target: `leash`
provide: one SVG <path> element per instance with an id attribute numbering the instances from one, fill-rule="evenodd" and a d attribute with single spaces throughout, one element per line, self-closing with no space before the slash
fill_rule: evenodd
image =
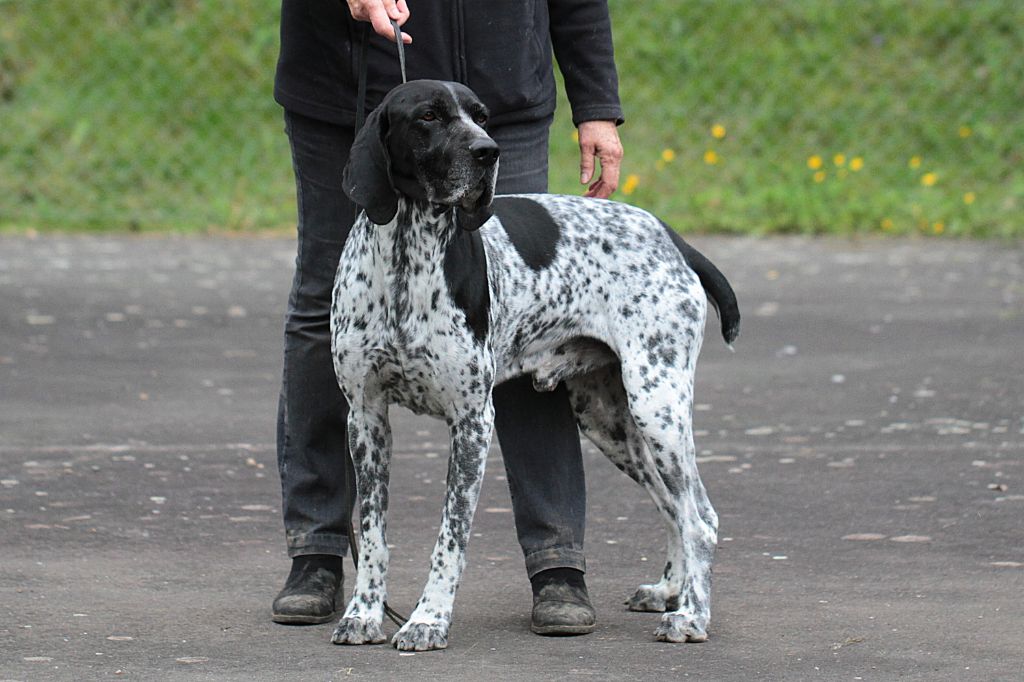
<path id="1" fill-rule="evenodd" d="M 367 47 L 370 28 L 369 24 L 363 23 L 359 51 L 359 69 L 357 93 L 355 131 L 357 135 L 365 120 L 366 91 L 367 83 Z M 404 47 L 401 37 L 401 30 L 396 20 L 390 19 L 393 28 L 395 33 L 403 84 L 407 82 Z M 359 557 L 360 550 L 353 520 L 355 504 L 350 515 L 349 534 L 352 561 L 358 573 Z M 385 599 L 384 604 L 384 614 L 400 628 L 409 620 L 391 607 Z M 356 206 L 356 218 L 360 210 Z"/>
<path id="2" fill-rule="evenodd" d="M 364 22 L 360 38 L 359 55 L 359 67 L 357 91 L 355 131 L 357 134 L 365 121 L 366 92 L 367 84 L 367 48 L 370 29 L 370 25 Z M 395 33 L 402 80 L 403 84 L 407 83 L 406 60 L 403 43 L 401 37 L 401 30 L 396 20 L 390 19 L 391 24 Z"/>
<path id="3" fill-rule="evenodd" d="M 398 51 L 402 81 L 403 84 L 407 83 L 406 66 L 406 60 L 404 50 L 404 44 L 401 37 L 402 34 L 399 25 L 396 20 L 390 19 L 396 38 L 397 51 Z"/>

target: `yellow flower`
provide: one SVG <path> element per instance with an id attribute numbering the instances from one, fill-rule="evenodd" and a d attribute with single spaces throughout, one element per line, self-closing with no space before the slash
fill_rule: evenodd
<path id="1" fill-rule="evenodd" d="M 818 170 L 820 171 L 815 172 L 813 176 L 815 182 L 820 183 L 824 181 L 827 177 L 827 173 L 822 170 Z"/>
<path id="2" fill-rule="evenodd" d="M 631 195 L 638 186 L 640 179 L 636 174 L 629 174 L 626 178 L 624 184 L 623 182 L 622 190 L 625 195 Z"/>
<path id="3" fill-rule="evenodd" d="M 937 181 L 938 177 L 936 173 L 932 172 L 928 172 L 923 175 L 921 179 L 921 184 L 927 187 L 933 186 Z"/>
<path id="4" fill-rule="evenodd" d="M 880 224 L 883 230 L 889 230 L 893 229 L 894 225 L 893 221 L 889 218 L 884 218 Z"/>
<path id="5" fill-rule="evenodd" d="M 971 136 L 973 132 L 971 128 L 965 125 L 961 125 L 958 130 L 958 133 L 961 138 L 966 138 Z"/>
<path id="6" fill-rule="evenodd" d="M 572 138 L 574 142 L 578 143 L 579 141 L 579 131 L 575 129 L 572 132 Z"/>
<path id="7" fill-rule="evenodd" d="M 813 155 L 807 159 L 807 167 L 813 170 L 817 170 L 821 168 L 823 162 L 821 157 L 817 155 Z"/>
<path id="8" fill-rule="evenodd" d="M 909 160 L 908 164 L 910 168 L 915 169 L 919 168 L 921 164 L 921 156 L 912 156 Z"/>
<path id="9" fill-rule="evenodd" d="M 855 172 L 860 171 L 863 167 L 864 163 L 862 157 L 854 157 L 850 162 L 850 170 Z"/>
<path id="10" fill-rule="evenodd" d="M 840 153 L 835 155 L 833 159 L 835 166 L 840 167 L 844 166 L 846 162 L 846 156 Z"/>
<path id="11" fill-rule="evenodd" d="M 943 222 L 940 221 L 933 224 L 933 232 L 936 234 L 943 234 L 945 227 Z"/>
<path id="12" fill-rule="evenodd" d="M 661 159 L 666 163 L 671 163 L 675 159 L 676 155 L 675 151 L 669 148 L 665 148 L 661 153 Z"/>
<path id="13" fill-rule="evenodd" d="M 720 158 L 717 153 L 713 150 L 708 150 L 704 153 L 703 158 L 704 162 L 708 165 L 714 165 L 720 162 Z"/>
<path id="14" fill-rule="evenodd" d="M 966 205 L 970 205 L 974 203 L 976 199 L 976 194 L 972 191 L 967 191 L 963 196 L 963 200 Z"/>
<path id="15" fill-rule="evenodd" d="M 726 129 L 724 125 L 720 124 L 714 124 L 711 129 L 711 135 L 716 139 L 723 139 L 726 135 Z"/>

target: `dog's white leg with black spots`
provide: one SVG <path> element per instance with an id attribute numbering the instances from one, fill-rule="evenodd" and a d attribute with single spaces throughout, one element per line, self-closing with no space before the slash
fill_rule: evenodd
<path id="1" fill-rule="evenodd" d="M 455 596 L 464 568 L 472 521 L 478 501 L 493 429 L 494 413 L 489 395 L 486 403 L 481 409 L 465 411 L 449 420 L 451 443 L 446 496 L 439 536 L 432 553 L 430 571 L 424 591 L 408 621 L 393 637 L 392 642 L 400 650 L 417 651 L 446 648 Z"/>
<path id="2" fill-rule="evenodd" d="M 710 614 L 711 565 L 717 540 L 717 518 L 695 467 L 686 464 L 687 455 L 682 462 L 682 474 L 660 470 L 649 463 L 641 466 L 641 472 L 649 472 L 655 483 L 647 488 L 666 521 L 668 526 L 667 558 L 661 578 L 657 583 L 640 586 L 627 603 L 631 610 L 667 612 L 656 632 L 658 640 L 677 642 L 706 640 Z"/>
<path id="3" fill-rule="evenodd" d="M 698 335 L 696 346 L 690 348 L 690 360 L 681 368 L 654 365 L 643 367 L 643 362 L 624 362 L 624 381 L 634 421 L 647 446 L 636 462 L 641 469 L 639 474 L 669 525 L 668 555 L 661 580 L 657 584 L 641 586 L 630 602 L 631 608 L 647 610 L 667 610 L 655 634 L 657 640 L 673 642 L 698 642 L 706 640 L 710 614 L 711 568 L 717 541 L 718 517 L 711 505 L 697 469 L 692 429 L 693 370 L 700 343 Z M 644 390 L 632 390 L 641 384 Z"/>
<path id="4" fill-rule="evenodd" d="M 681 537 L 681 562 L 671 567 L 666 563 L 666 580 L 671 581 L 677 577 L 671 573 L 679 571 L 682 585 L 677 604 L 669 603 L 668 608 L 677 607 L 665 613 L 655 633 L 656 638 L 661 641 L 678 642 L 688 641 L 695 642 L 706 641 L 710 615 L 711 587 L 711 567 L 717 542 L 718 517 L 708 498 L 695 466 L 685 476 L 689 482 L 681 505 L 677 506 L 677 514 L 681 517 L 683 530 Z"/>
<path id="5" fill-rule="evenodd" d="M 386 540 L 386 514 L 388 506 L 388 489 L 392 439 L 386 404 L 382 402 L 372 405 L 352 403 L 348 421 L 349 446 L 355 473 L 356 485 L 360 500 L 360 540 L 357 572 L 352 597 L 333 634 L 332 641 L 337 644 L 373 644 L 387 641 L 382 629 L 389 553 Z"/>

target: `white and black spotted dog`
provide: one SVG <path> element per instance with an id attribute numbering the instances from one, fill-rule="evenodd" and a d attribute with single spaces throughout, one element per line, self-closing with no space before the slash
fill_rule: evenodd
<path id="1" fill-rule="evenodd" d="M 714 266 L 656 218 L 642 210 L 615 202 L 555 195 L 493 196 L 499 150 L 485 130 L 487 110 L 467 87 L 447 82 L 417 81 L 393 89 L 356 137 L 344 178 L 345 193 L 363 210 L 345 244 L 334 289 L 331 320 L 335 371 L 350 406 L 349 439 L 361 503 L 360 555 L 353 596 L 333 635 L 334 643 L 381 643 L 389 552 L 385 536 L 391 442 L 387 407 L 393 403 L 447 420 L 451 443 L 446 499 L 426 586 L 410 618 L 391 640 L 402 651 L 446 648 L 453 608 L 493 430 L 492 387 L 511 377 L 529 373 L 541 392 L 565 381 L 581 431 L 622 471 L 646 488 L 668 523 L 668 556 L 660 581 L 639 587 L 628 603 L 632 610 L 665 612 L 655 638 L 672 642 L 706 640 L 710 611 L 711 563 L 717 540 L 717 518 L 697 471 L 691 421 L 694 378 L 709 297 L 719 310 L 724 338 L 730 343 L 739 333 L 739 311 L 730 285 Z"/>

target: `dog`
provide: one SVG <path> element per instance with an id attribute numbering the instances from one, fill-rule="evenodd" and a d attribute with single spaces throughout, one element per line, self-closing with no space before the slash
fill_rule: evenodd
<path id="1" fill-rule="evenodd" d="M 511 377 L 532 374 L 535 389 L 546 392 L 564 381 L 581 431 L 622 471 L 645 488 L 668 523 L 668 557 L 659 582 L 640 586 L 627 603 L 631 610 L 665 612 L 654 636 L 668 642 L 705 641 L 710 614 L 711 564 L 717 541 L 717 517 L 697 472 L 691 423 L 695 366 L 702 342 L 708 299 L 718 308 L 724 340 L 730 345 L 739 333 L 739 310 L 731 286 L 715 266 L 659 220 L 641 209 L 611 201 L 545 194 L 494 196 L 500 149 L 486 132 L 487 110 L 469 88 L 450 82 L 414 81 L 393 89 L 357 133 L 343 177 L 343 190 L 362 210 L 344 246 L 333 291 L 331 326 L 334 369 L 350 408 L 348 430 L 361 513 L 359 561 L 352 597 L 331 639 L 338 644 L 381 643 L 389 552 L 385 537 L 391 439 L 387 407 L 393 403 L 446 420 L 452 444 L 443 514 L 426 585 L 413 613 L 391 640 L 399 650 L 445 649 L 493 429 L 492 387 Z"/>

